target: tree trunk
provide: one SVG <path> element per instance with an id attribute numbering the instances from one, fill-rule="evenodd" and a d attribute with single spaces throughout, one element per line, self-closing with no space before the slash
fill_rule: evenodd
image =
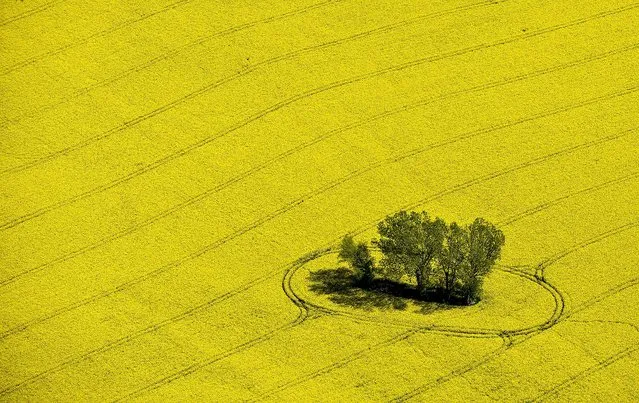
<path id="1" fill-rule="evenodd" d="M 423 272 L 421 267 L 417 267 L 415 274 L 417 283 L 417 290 L 420 295 L 422 295 L 424 291 L 424 285 Z"/>

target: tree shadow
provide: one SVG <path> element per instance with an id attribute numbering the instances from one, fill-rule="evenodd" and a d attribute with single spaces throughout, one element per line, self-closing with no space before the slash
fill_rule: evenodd
<path id="1" fill-rule="evenodd" d="M 376 309 L 383 310 L 406 310 L 409 302 L 417 308 L 416 312 L 426 314 L 441 310 L 452 309 L 454 305 L 442 303 L 441 294 L 434 289 L 421 294 L 411 285 L 386 279 L 376 279 L 366 288 L 361 287 L 352 271 L 347 268 L 340 267 L 318 270 L 310 273 L 309 278 L 310 283 L 309 290 L 317 294 L 328 295 L 329 300 L 337 304 L 368 311 Z"/>

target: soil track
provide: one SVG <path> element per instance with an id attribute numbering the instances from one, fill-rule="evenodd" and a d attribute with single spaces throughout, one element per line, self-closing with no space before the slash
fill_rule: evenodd
<path id="1" fill-rule="evenodd" d="M 482 50 L 501 46 L 575 26 L 624 12 L 639 7 L 639 2 L 612 10 L 602 12 L 565 23 L 513 36 L 485 44 L 481 44 L 422 58 L 341 80 L 300 93 L 289 98 L 278 102 L 263 110 L 225 129 L 140 168 L 107 184 L 102 185 L 66 200 L 13 219 L 0 225 L 0 230 L 9 229 L 62 206 L 84 199 L 92 195 L 117 186 L 139 176 L 143 175 L 186 155 L 269 115 L 293 104 L 318 94 L 366 80 L 388 74 L 393 73 L 424 64 L 464 55 Z M 174 101 L 114 128 L 78 143 L 28 163 L 4 170 L 0 174 L 6 174 L 22 171 L 79 150 L 87 146 L 110 137 L 114 134 L 125 130 L 199 96 L 216 87 L 220 81 L 216 81 Z M 627 88 L 628 93 L 636 91 L 638 88 Z"/>
<path id="2" fill-rule="evenodd" d="M 534 325 L 512 330 L 491 328 L 479 328 L 437 325 L 432 324 L 420 326 L 401 321 L 378 319 L 365 314 L 360 314 L 354 310 L 338 310 L 320 305 L 303 299 L 296 293 L 291 284 L 292 279 L 297 271 L 305 265 L 297 265 L 289 268 L 284 275 L 283 284 L 284 291 L 289 299 L 297 306 L 305 306 L 309 312 L 313 310 L 321 313 L 352 318 L 360 321 L 377 323 L 384 326 L 393 325 L 411 329 L 422 332 L 434 332 L 444 334 L 462 336 L 491 337 L 509 337 L 529 334 L 546 329 L 554 325 L 563 314 L 565 305 L 563 296 L 556 287 L 543 280 L 538 279 L 525 270 L 517 267 L 497 266 L 496 270 L 522 278 L 539 286 L 552 295 L 555 305 L 552 313 L 544 322 Z M 337 253 L 337 249 L 330 249 L 316 257 Z"/>
<path id="3" fill-rule="evenodd" d="M 93 40 L 106 36 L 121 29 L 131 26 L 154 16 L 183 6 L 194 0 L 179 0 L 175 2 L 156 10 L 153 10 L 146 13 L 130 19 L 118 22 L 104 30 L 87 36 L 78 40 L 69 43 L 57 48 L 29 58 L 0 70 L 0 76 L 4 76 L 27 66 L 37 63 L 46 58 L 53 57 L 62 53 L 72 48 L 88 43 Z"/>
<path id="4" fill-rule="evenodd" d="M 4 20 L 0 21 L 0 27 L 3 27 L 12 23 L 29 17 L 48 10 L 52 8 L 56 5 L 64 2 L 68 0 L 54 0 L 48 2 L 41 5 L 25 11 L 10 17 L 5 18 Z"/>
<path id="5" fill-rule="evenodd" d="M 193 373 L 200 369 L 268 340 L 278 333 L 302 324 L 309 316 L 308 303 L 299 297 L 290 286 L 290 281 L 295 271 L 308 262 L 329 253 L 334 253 L 334 246 L 340 240 L 336 239 L 323 248 L 303 256 L 286 267 L 282 283 L 282 289 L 289 299 L 300 309 L 300 313 L 295 320 L 212 358 L 194 365 L 179 372 L 180 376 L 173 374 L 151 385 L 130 393 L 126 397 L 138 396 Z M 30 384 L 34 383 L 69 367 L 97 356 L 102 353 L 127 343 L 140 336 L 152 333 L 166 326 L 202 312 L 219 303 L 242 293 L 278 275 L 283 268 L 279 268 L 274 271 L 191 309 L 179 315 L 153 325 L 75 357 L 56 366 L 41 372 L 1 391 L 0 396 L 6 396 Z M 525 276 L 527 280 L 534 281 L 553 295 L 555 306 L 553 313 L 545 322 L 533 327 L 519 329 L 517 335 L 525 334 L 533 335 L 552 327 L 560 321 L 565 310 L 564 297 L 558 289 L 547 282 L 539 280 L 522 268 L 509 268 L 501 266 L 501 270 L 512 270 L 514 275 Z M 406 338 L 417 331 L 435 332 L 457 337 L 499 337 L 505 340 L 500 349 L 470 366 L 466 366 L 453 372 L 468 371 L 490 361 L 495 354 L 501 355 L 501 350 L 510 348 L 512 341 L 508 332 L 467 332 L 463 329 L 455 328 L 450 329 L 434 328 L 429 326 L 423 329 L 409 328 L 405 334 Z M 639 283 L 639 276 L 619 285 L 575 308 L 567 317 Z M 342 360 L 337 363 L 331 364 L 330 368 L 323 368 L 312 376 L 307 375 L 309 380 L 315 377 L 346 365 L 349 361 Z M 580 244 L 591 245 L 596 238 L 597 242 L 620 233 L 620 231 L 606 231 L 604 237 L 600 234 Z M 325 310 L 321 307 L 314 307 L 314 313 L 323 314 L 334 314 L 329 310 Z M 291 387 L 302 382 L 298 379 L 289 382 Z M 392 341 L 382 342 L 378 348 L 392 344 Z M 353 360 L 363 356 L 365 352 L 352 356 Z M 573 252 L 582 249 L 573 247 L 566 249 Z M 362 320 L 351 315 L 350 320 Z M 546 209 L 556 204 L 548 203 Z M 439 383 L 450 378 L 445 376 Z M 278 391 L 286 389 L 279 386 Z M 427 390 L 425 385 L 420 391 Z M 396 342 L 403 338 L 398 336 Z M 561 257 L 568 256 L 564 252 Z M 368 229 L 373 228 L 369 224 Z"/>
<path id="6" fill-rule="evenodd" d="M 294 147 L 243 172 L 220 184 L 167 209 L 134 225 L 107 236 L 91 244 L 75 250 L 43 264 L 25 270 L 0 281 L 0 288 L 10 284 L 26 276 L 31 275 L 72 259 L 134 233 L 192 205 L 196 204 L 219 192 L 244 180 L 274 164 L 337 135 L 379 120 L 442 100 L 457 96 L 485 90 L 572 67 L 579 66 L 591 61 L 600 60 L 615 54 L 638 49 L 639 43 L 633 45 L 591 56 L 580 60 L 559 65 L 549 68 L 538 70 L 522 75 L 477 86 L 421 100 L 395 108 L 323 134 L 307 142 Z M 502 129 L 504 125 L 466 133 L 408 152 L 412 157 L 416 152 L 420 153 Z M 57 203 L 55 208 L 45 208 L 31 214 L 32 218 L 61 208 L 69 204 L 66 200 L 63 205 Z M 521 123 L 540 118 L 540 116 L 534 116 L 515 122 L 506 123 L 506 128 Z M 542 118 L 566 111 L 565 107 L 541 115 Z M 583 105 L 577 104 L 570 107 L 573 109 Z M 375 169 L 377 165 L 371 164 L 371 169 Z M 597 98 L 592 102 L 599 102 Z"/>
<path id="7" fill-rule="evenodd" d="M 522 35 L 517 35 L 501 41 L 466 48 L 410 61 L 341 80 L 308 90 L 278 102 L 217 133 L 203 139 L 130 173 L 131 177 L 136 177 L 183 156 L 237 130 L 261 119 L 281 109 L 318 94 L 366 80 L 423 64 L 446 59 L 510 43 L 551 32 L 582 24 L 590 21 L 624 12 L 639 6 L 635 5 L 596 14 L 592 16 Z M 47 155 L 33 161 L 3 170 L 0 174 L 8 174 L 22 171 L 80 150 L 90 145 L 108 138 L 117 133 L 122 132 L 143 122 L 201 96 L 216 88 L 233 80 L 244 72 L 239 72 L 208 84 L 155 109 L 141 115 L 107 131 L 88 138 L 80 142 Z"/>
<path id="8" fill-rule="evenodd" d="M 399 401 L 403 401 L 419 395 L 431 387 L 445 382 L 481 366 L 500 356 L 514 346 L 522 343 L 536 335 L 551 328 L 568 317 L 565 313 L 565 297 L 559 289 L 546 281 L 536 277 L 520 267 L 510 267 L 512 274 L 519 275 L 542 286 L 546 291 L 552 294 L 555 302 L 555 307 L 551 316 L 543 322 L 536 325 L 519 329 L 502 331 L 491 329 L 468 329 L 452 327 L 440 327 L 428 326 L 421 328 L 408 327 L 410 331 L 429 332 L 435 332 L 448 335 L 452 337 L 498 337 L 505 341 L 500 348 L 472 363 L 463 366 L 440 378 L 433 382 L 418 387 L 395 399 Z M 315 306 L 299 297 L 290 286 L 291 277 L 302 265 L 322 255 L 335 252 L 334 248 L 338 239 L 329 246 L 308 254 L 285 272 L 282 283 L 283 291 L 295 306 L 306 311 L 304 319 L 300 321 L 296 320 L 291 328 L 303 323 L 308 316 L 310 312 L 314 311 L 318 314 L 340 314 L 321 306 Z M 176 377 L 172 375 L 133 392 L 125 397 L 136 397 L 188 375 Z M 621 233 L 621 231 L 607 231 L 581 243 L 590 245 Z M 618 286 L 600 296 L 593 298 L 594 304 L 629 286 Z M 370 322 L 368 317 L 363 318 L 356 315 L 342 315 L 353 320 Z M 330 365 L 336 369 L 349 363 L 341 361 Z M 575 252 L 583 248 L 570 247 L 565 250 Z M 332 370 L 327 367 L 316 372 L 327 373 Z M 291 386 L 301 383 L 291 380 Z M 198 364 L 198 370 L 207 366 Z M 387 322 L 380 322 L 381 325 L 387 326 Z M 562 253 L 563 258 L 570 253 Z M 517 341 L 513 341 L 513 337 L 519 337 Z M 397 341 L 404 339 L 398 336 Z M 383 344 L 391 345 L 392 341 Z M 578 311 L 572 310 L 571 315 Z M 358 354 L 354 359 L 360 358 Z M 580 309 L 585 309 L 586 304 Z M 560 260 L 556 259 L 553 264 Z M 531 268 L 538 266 L 534 264 Z M 270 332 L 268 338 L 272 337 Z M 187 374 L 195 373 L 191 371 Z"/>
<path id="9" fill-rule="evenodd" d="M 0 334 L 0 340 L 21 332 L 32 326 L 40 324 L 58 316 L 124 291 L 168 271 L 176 268 L 187 262 L 194 260 L 246 233 L 259 227 L 285 213 L 297 206 L 367 172 L 385 165 L 393 163 L 417 154 L 417 151 L 411 151 L 401 156 L 397 156 L 377 162 L 349 174 L 301 197 L 260 218 L 228 235 L 213 242 L 185 256 L 112 288 L 60 308 L 45 315 L 9 329 Z M 404 207 L 398 210 L 409 210 L 442 197 L 490 180 L 536 165 L 543 163 L 553 158 L 573 153 L 583 149 L 592 147 L 621 138 L 635 132 L 638 129 L 632 129 L 562 149 L 528 161 L 464 182 Z M 357 230 L 355 234 L 363 232 L 375 226 L 379 220 L 376 219 Z M 511 123 L 500 126 L 512 126 L 517 123 Z M 486 130 L 498 130 L 493 127 Z M 433 148 L 429 147 L 422 150 Z"/>
<path id="10" fill-rule="evenodd" d="M 619 293 L 624 290 L 639 284 L 639 277 L 634 278 L 618 285 L 599 295 L 594 297 L 574 308 L 568 314 L 563 308 L 561 315 L 551 322 L 549 322 L 549 326 L 536 332 L 523 334 L 524 337 L 515 341 L 504 350 L 498 354 L 491 354 L 484 359 L 479 360 L 476 364 L 469 367 L 462 367 L 452 372 L 442 379 L 438 384 L 445 382 L 479 367 L 487 363 L 500 356 L 508 350 L 516 345 L 522 344 L 536 335 L 554 326 L 559 323 L 567 320 L 575 314 L 603 300 Z M 625 349 L 611 357 L 556 386 L 551 389 L 544 392 L 536 399 L 542 399 L 557 392 L 593 372 L 617 361 L 639 349 L 639 343 Z M 547 264 L 549 265 L 553 264 L 569 254 L 580 250 L 584 247 L 606 239 L 622 232 L 622 231 L 613 230 L 607 231 L 579 244 L 586 246 L 566 248 L 565 253 L 560 253 L 555 256 L 562 256 Z M 421 394 L 436 385 L 430 383 L 418 387 L 394 399 L 394 401 L 407 401 Z M 551 261 L 547 259 L 543 261 Z"/>
<path id="11" fill-rule="evenodd" d="M 261 25 L 270 23 L 309 12 L 316 9 L 346 1 L 347 0 L 328 0 L 299 9 L 232 27 L 196 39 L 186 44 L 170 50 L 152 59 L 137 65 L 111 77 L 76 91 L 67 98 L 35 110 L 28 117 L 37 116 L 42 113 L 64 104 L 80 96 L 85 95 L 98 88 L 110 85 L 119 81 L 134 73 L 138 73 L 147 69 L 162 61 L 170 59 L 188 50 L 204 44 L 210 40 L 232 34 Z M 463 6 L 419 16 L 342 38 L 283 54 L 257 63 L 239 73 L 228 77 L 230 80 L 223 83 L 231 82 L 251 73 L 261 70 L 267 66 L 291 59 L 303 54 L 309 53 L 350 42 L 359 39 L 374 35 L 387 33 L 393 30 L 430 18 L 452 14 L 463 10 L 475 8 L 489 4 L 498 4 L 509 0 L 494 1 L 488 0 Z M 7 124 L 17 123 L 26 116 L 0 123 L 0 128 Z"/>
<path id="12" fill-rule="evenodd" d="M 212 188 L 150 218 L 137 225 L 135 229 L 144 227 L 147 221 L 154 222 L 186 207 L 194 204 L 252 175 L 273 164 L 312 146 L 316 145 L 334 136 L 392 116 L 454 97 L 483 91 L 570 68 L 603 59 L 618 54 L 639 49 L 639 44 L 634 44 L 620 48 L 594 55 L 575 61 L 488 83 L 452 92 L 436 97 L 429 97 L 374 115 L 338 129 L 332 130 L 307 142 L 292 148 Z M 85 199 L 114 188 L 138 176 L 134 170 L 134 176 L 128 175 L 75 196 L 36 210 L 29 213 L 0 224 L 0 231 L 7 230 Z M 550 116 L 594 103 L 630 94 L 636 92 L 637 88 L 631 87 L 625 90 L 598 98 L 594 98 L 572 105 L 568 109 L 562 108 L 528 117 L 514 122 L 508 122 L 503 126 L 499 125 L 482 130 L 466 133 L 429 146 L 433 148 L 449 144 L 533 120 Z M 412 151 L 416 153 L 424 152 L 423 148 Z"/>

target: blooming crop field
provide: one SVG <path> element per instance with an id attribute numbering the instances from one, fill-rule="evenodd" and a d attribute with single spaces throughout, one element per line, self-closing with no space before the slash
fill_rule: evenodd
<path id="1" fill-rule="evenodd" d="M 639 4 L 628 1 L 527 0 L 393 1 L 333 0 L 147 0 L 143 1 L 5 0 L 0 9 L 0 399 L 6 401 L 389 401 L 639 401 Z M 457 307 L 331 293 L 328 277 L 340 271 L 335 247 L 346 232 L 365 242 L 374 237 L 377 222 L 401 209 L 424 210 L 447 221 L 468 222 L 479 216 L 496 224 L 506 237 L 502 258 L 486 280 L 483 299 L 475 306 Z"/>

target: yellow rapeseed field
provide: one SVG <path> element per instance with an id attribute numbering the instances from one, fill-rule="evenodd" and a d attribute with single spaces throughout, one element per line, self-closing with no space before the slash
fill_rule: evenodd
<path id="1" fill-rule="evenodd" d="M 151 0 L 128 2 L 109 0 L 3 0 L 0 13 L 0 401 L 258 401 L 639 401 L 639 3 L 628 0 L 433 0 L 366 1 L 362 0 Z M 425 210 L 448 221 L 469 222 L 479 216 L 497 224 L 506 236 L 503 256 L 485 283 L 483 301 L 471 307 L 450 307 L 393 299 L 330 294 L 319 280 L 339 270 L 335 247 L 346 232 L 365 242 L 375 237 L 375 223 L 400 209 Z"/>

